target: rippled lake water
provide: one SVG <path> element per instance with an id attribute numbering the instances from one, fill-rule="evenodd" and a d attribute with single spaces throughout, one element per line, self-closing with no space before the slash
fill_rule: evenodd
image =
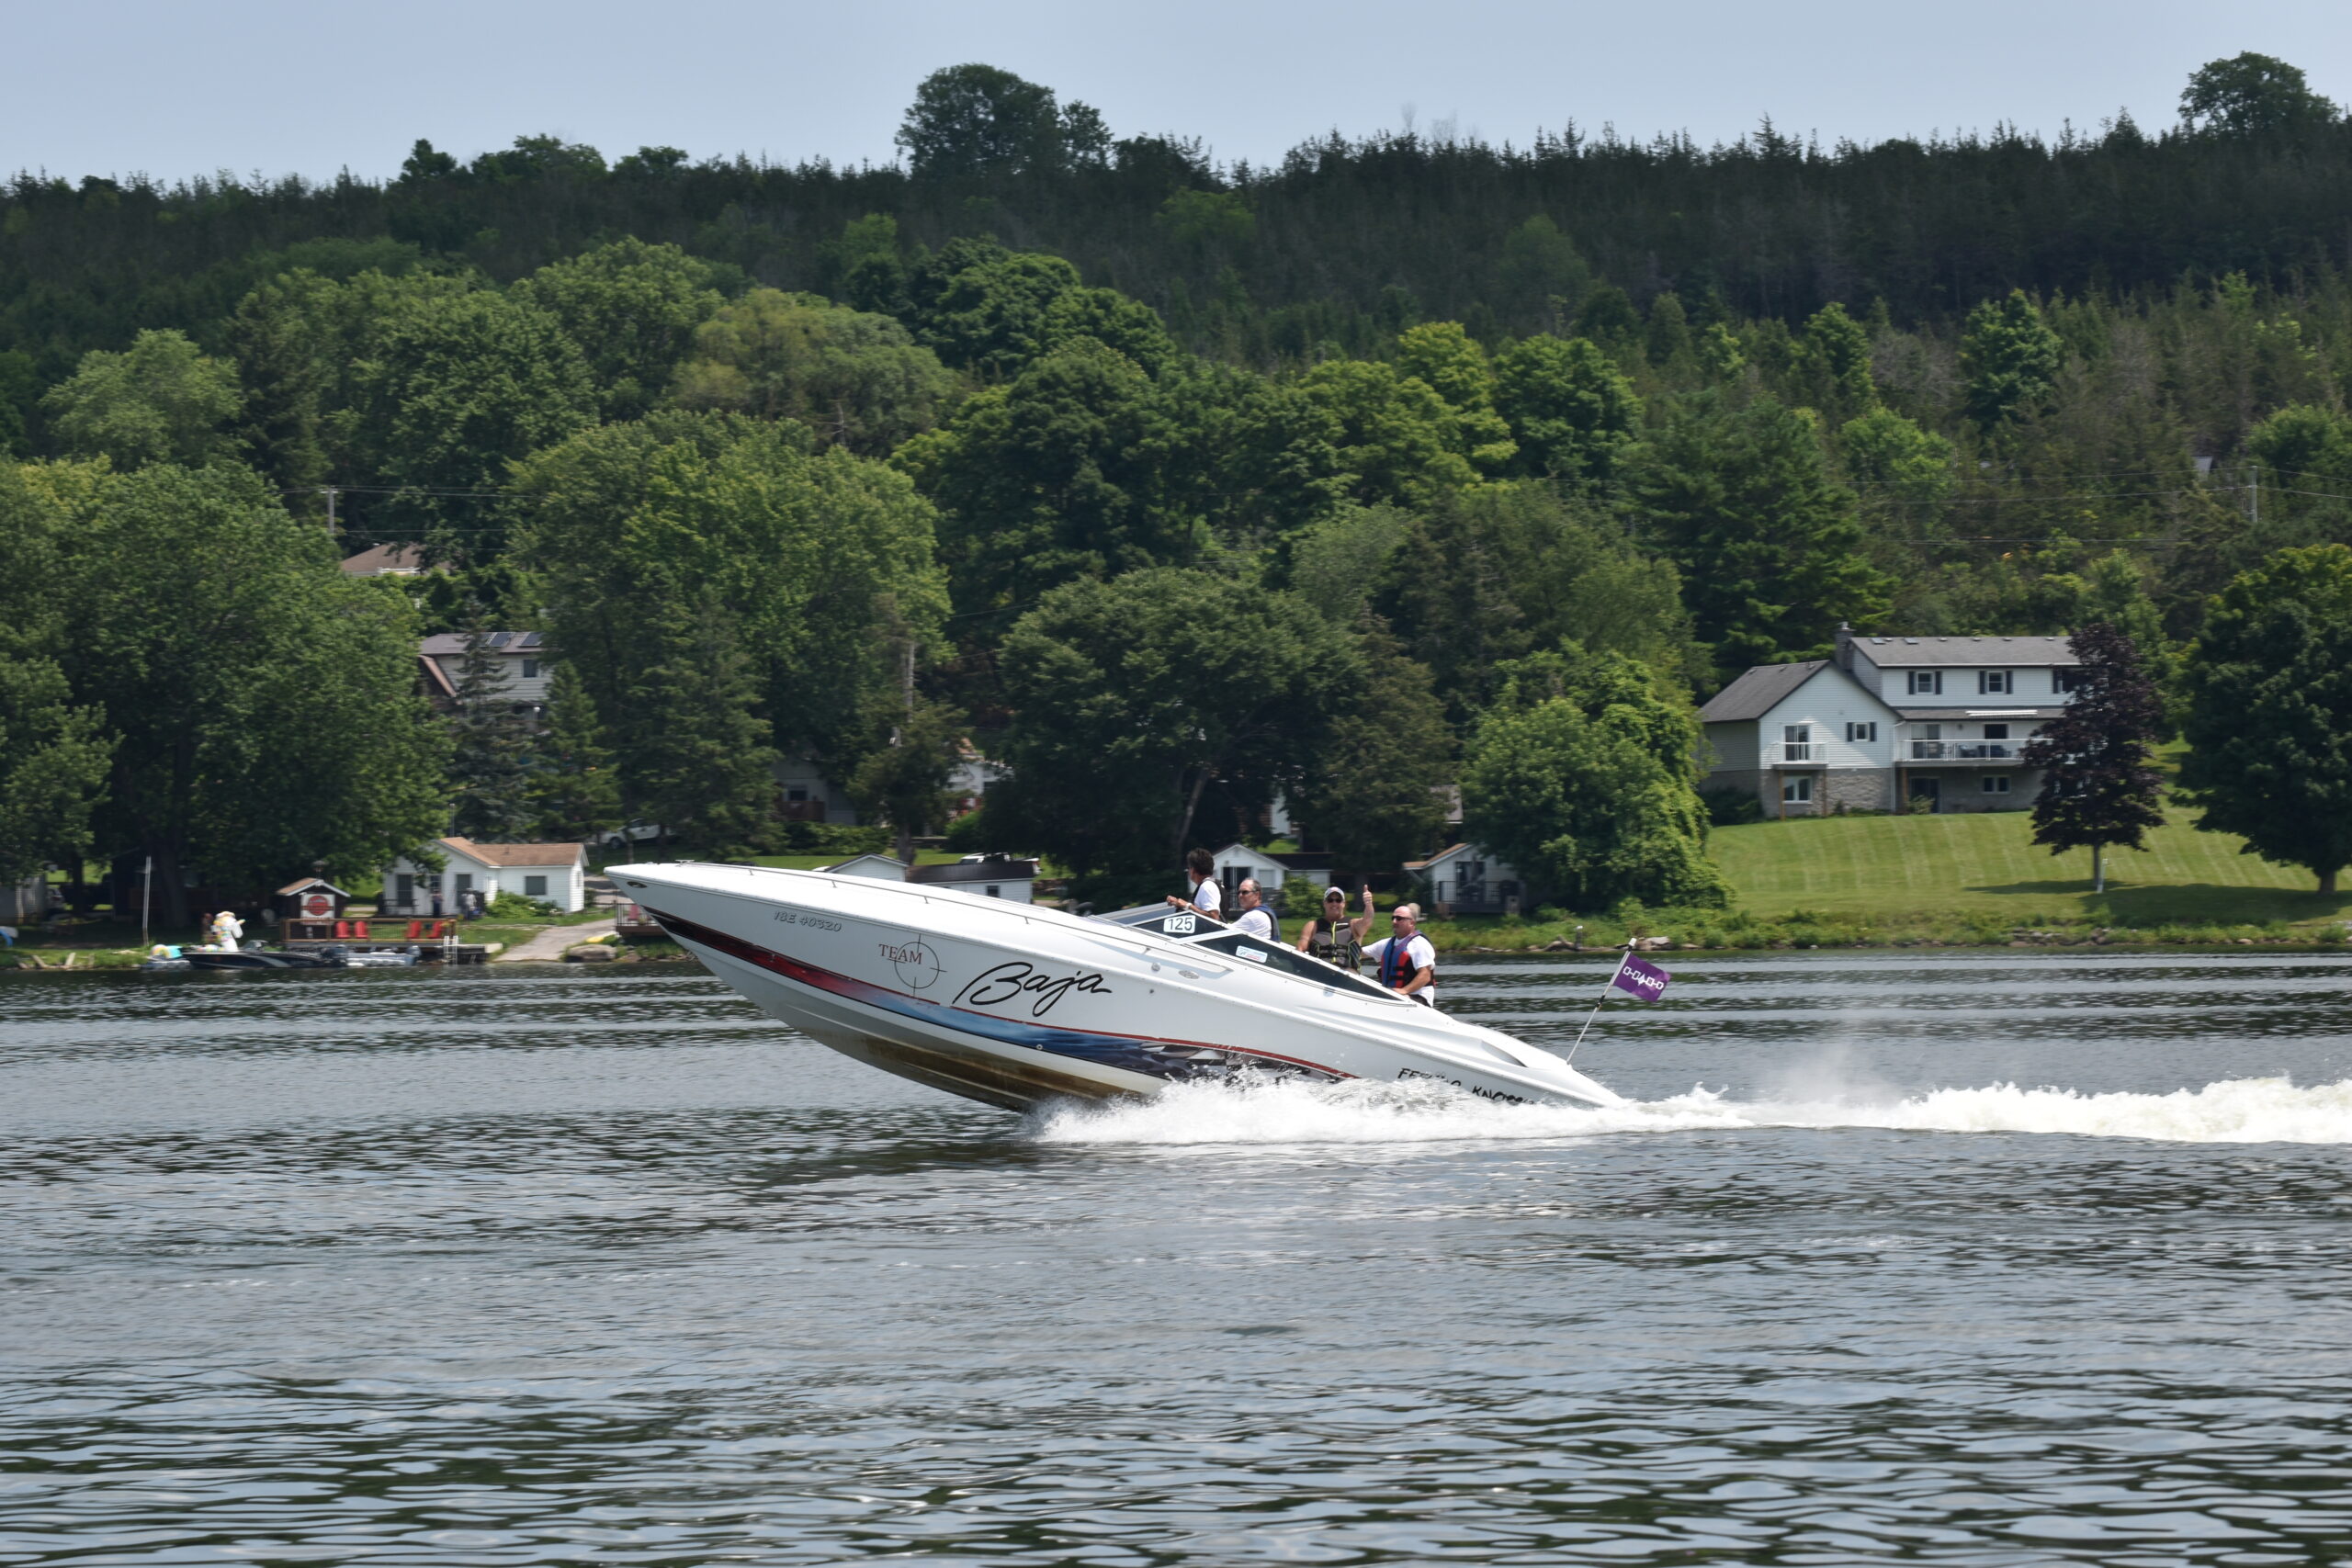
<path id="1" fill-rule="evenodd" d="M 2323 1562 L 2351 1553 L 2352 964 L 2334 957 L 2030 954 L 1686 958 L 1667 1003 L 1608 1013 L 1577 1063 L 1640 1103 L 1605 1115 L 1374 1090 L 1191 1091 L 1147 1105 L 1023 1121 L 883 1077 L 790 1035 L 695 971 L 12 977 L 0 983 L 0 1562 L 491 1564 L 1374 1562 Z M 1448 964 L 1448 1008 L 1564 1049 L 1599 978 L 1593 961 Z"/>

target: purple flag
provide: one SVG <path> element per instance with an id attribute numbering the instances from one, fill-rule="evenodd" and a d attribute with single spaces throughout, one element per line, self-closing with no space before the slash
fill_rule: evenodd
<path id="1" fill-rule="evenodd" d="M 1661 998 L 1670 980 L 1668 971 L 1627 953 L 1611 982 L 1611 987 L 1641 1000 L 1653 1001 Z"/>

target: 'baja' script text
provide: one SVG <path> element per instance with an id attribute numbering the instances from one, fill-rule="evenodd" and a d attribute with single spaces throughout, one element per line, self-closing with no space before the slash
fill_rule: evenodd
<path id="1" fill-rule="evenodd" d="M 1091 972 L 1061 976 L 1047 974 L 1024 962 L 1015 961 L 993 966 L 967 984 L 957 994 L 955 1004 L 982 1007 L 999 1006 L 1027 995 L 1035 998 L 1031 1007 L 1032 1017 L 1042 1018 L 1071 990 L 1110 995 L 1100 973 Z"/>

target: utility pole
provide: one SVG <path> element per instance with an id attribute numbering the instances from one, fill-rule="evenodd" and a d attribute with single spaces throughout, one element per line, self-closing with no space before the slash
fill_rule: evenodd
<path id="1" fill-rule="evenodd" d="M 338 533 L 337 513 L 337 499 L 339 491 L 337 487 L 326 486 L 321 490 L 326 500 L 327 516 L 327 530 L 331 537 L 336 536 Z"/>

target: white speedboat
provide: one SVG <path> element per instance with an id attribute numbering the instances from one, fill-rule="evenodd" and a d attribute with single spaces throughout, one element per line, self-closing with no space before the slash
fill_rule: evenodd
<path id="1" fill-rule="evenodd" d="M 613 879 L 678 942 L 763 1010 L 852 1057 L 951 1093 L 1020 1111 L 1058 1097 L 1094 1099 L 1152 1094 L 1172 1082 L 1277 1074 L 1329 1082 L 1355 1078 L 1442 1082 L 1491 1100 L 1618 1105 L 1621 1098 L 1544 1051 L 1403 998 L 1344 970 L 1166 905 L 1090 918 L 936 887 L 820 873 L 704 863 L 656 863 L 613 868 Z"/>

